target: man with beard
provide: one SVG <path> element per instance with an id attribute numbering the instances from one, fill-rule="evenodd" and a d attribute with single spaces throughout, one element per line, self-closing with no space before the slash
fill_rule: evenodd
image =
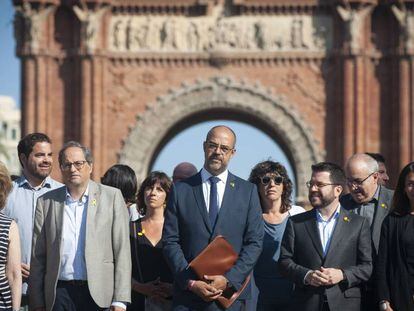
<path id="1" fill-rule="evenodd" d="M 42 133 L 33 133 L 25 136 L 19 143 L 17 148 L 19 160 L 22 167 L 22 176 L 13 181 L 13 188 L 8 198 L 7 204 L 4 210 L 4 214 L 15 220 L 18 224 L 21 246 L 21 267 L 23 279 L 22 296 L 22 306 L 21 310 L 28 310 L 28 301 L 27 288 L 30 271 L 31 244 L 32 240 L 34 212 L 36 207 L 37 198 L 47 192 L 63 185 L 53 179 L 49 176 L 51 172 L 53 163 L 51 141 L 49 137 Z"/>
<path id="2" fill-rule="evenodd" d="M 379 167 L 377 161 L 369 155 L 361 153 L 357 153 L 350 157 L 347 162 L 345 168 L 347 183 L 350 192 L 341 198 L 341 203 L 343 207 L 349 211 L 362 216 L 366 218 L 370 225 L 372 236 L 372 241 L 373 263 L 375 268 L 376 259 L 378 252 L 381 228 L 384 218 L 388 215 L 392 200 L 393 195 L 393 191 L 388 189 L 384 186 L 379 184 Z M 362 299 L 363 303 L 363 309 L 369 311 L 378 310 L 378 303 L 372 281 L 367 283 L 364 290 Z"/>
<path id="3" fill-rule="evenodd" d="M 235 291 L 240 289 L 243 283 L 252 270 L 261 252 L 263 235 L 263 223 L 258 193 L 255 185 L 233 175 L 227 169 L 228 163 L 235 153 L 236 136 L 232 130 L 225 126 L 216 126 L 209 131 L 203 146 L 205 159 L 203 169 L 195 175 L 176 184 L 171 192 L 166 210 L 163 234 L 163 251 L 175 279 L 173 293 L 173 310 L 222 310 L 214 301 L 227 289 Z M 231 269 L 223 275 L 207 275 L 202 279 L 198 279 L 187 265 L 218 235 L 222 235 L 228 241 L 239 256 L 237 261 Z M 241 310 L 246 308 L 246 302 L 252 290 L 248 286 L 228 310 Z"/>
<path id="4" fill-rule="evenodd" d="M 343 170 L 334 163 L 323 162 L 312 166 L 312 174 L 311 179 L 307 184 L 309 191 L 309 200 L 314 209 L 310 211 L 289 218 L 282 242 L 279 262 L 281 273 L 293 281 L 295 285 L 292 310 L 309 311 L 345 310 L 354 311 L 360 310 L 361 300 L 361 285 L 368 280 L 372 272 L 371 251 L 371 240 L 368 220 L 360 216 L 350 213 L 341 207 L 339 199 L 344 187 L 345 179 Z"/>

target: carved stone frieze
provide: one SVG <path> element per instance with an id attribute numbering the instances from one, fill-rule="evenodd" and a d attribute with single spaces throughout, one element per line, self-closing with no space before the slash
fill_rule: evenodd
<path id="1" fill-rule="evenodd" d="M 21 6 L 15 6 L 14 33 L 17 44 L 17 50 L 20 52 L 31 54 L 37 53 L 42 43 L 43 35 L 45 32 L 44 28 L 46 20 L 49 14 L 55 10 L 55 6 L 49 6 L 47 7 L 41 6 L 37 9 L 32 8 L 29 2 L 24 2 Z"/>
<path id="2" fill-rule="evenodd" d="M 407 10 L 405 6 L 401 8 L 396 5 L 392 5 L 391 9 L 394 15 L 399 23 L 401 29 L 400 36 L 400 40 L 402 41 L 403 47 L 406 53 L 410 54 L 414 54 L 414 11 Z"/>
<path id="3" fill-rule="evenodd" d="M 309 170 L 312 164 L 322 160 L 326 154 L 312 137 L 312 131 L 291 105 L 282 97 L 275 96 L 258 84 L 249 84 L 245 82 L 237 82 L 230 78 L 224 77 L 214 77 L 206 81 L 199 81 L 191 85 L 186 84 L 179 88 L 170 91 L 168 95 L 159 97 L 155 103 L 147 105 L 147 109 L 137 116 L 137 122 L 131 130 L 124 144 L 119 161 L 132 167 L 140 180 L 146 177 L 152 157 L 167 134 L 176 124 L 197 113 L 207 112 L 212 109 L 224 108 L 253 115 L 264 125 L 272 130 L 275 136 L 287 147 L 294 163 L 292 163 L 296 169 L 297 191 L 297 201 L 305 201 L 307 192 L 305 184 L 310 174 Z"/>
<path id="4" fill-rule="evenodd" d="M 286 52 L 293 51 L 318 52 L 326 52 L 331 49 L 333 37 L 331 16 L 326 14 L 312 15 L 301 14 L 291 15 L 263 16 L 235 16 L 231 17 L 217 16 L 189 17 L 179 16 L 133 16 L 125 14 L 116 14 L 111 17 L 109 29 L 109 50 L 113 52 L 147 52 L 151 51 L 162 52 L 213 52 L 220 51 L 243 52 L 274 51 Z"/>

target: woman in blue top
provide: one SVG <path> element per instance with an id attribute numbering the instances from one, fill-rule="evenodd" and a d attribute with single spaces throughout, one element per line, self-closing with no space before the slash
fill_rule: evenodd
<path id="1" fill-rule="evenodd" d="M 278 311 L 287 310 L 289 306 L 294 286 L 292 282 L 281 276 L 278 270 L 278 263 L 280 252 L 280 245 L 286 225 L 288 217 L 306 211 L 302 208 L 291 204 L 292 183 L 284 166 L 277 162 L 269 161 L 264 161 L 256 165 L 252 170 L 249 179 L 249 181 L 257 185 L 263 213 L 265 233 L 262 252 L 254 268 L 254 276 L 256 285 L 259 291 L 257 307 L 257 311 L 265 311 L 276 310 Z"/>

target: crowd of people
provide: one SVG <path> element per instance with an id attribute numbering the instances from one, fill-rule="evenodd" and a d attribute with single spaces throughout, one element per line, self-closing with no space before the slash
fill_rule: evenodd
<path id="1" fill-rule="evenodd" d="M 52 142 L 45 133 L 31 133 L 22 138 L 17 147 L 23 174 L 12 181 L 6 167 L 0 163 L 0 304 L 0 310 L 21 311 L 139 310 L 152 311 L 175 310 L 222 310 L 220 297 L 238 297 L 227 310 L 291 311 L 364 310 L 405 311 L 414 309 L 414 161 L 406 165 L 400 173 L 395 192 L 386 187 L 389 180 L 384 159 L 380 154 L 360 153 L 351 156 L 343 168 L 336 163 L 324 162 L 312 164 L 310 178 L 307 183 L 309 203 L 314 208 L 307 210 L 292 203 L 293 181 L 282 164 L 271 160 L 260 162 L 252 168 L 248 182 L 229 172 L 228 165 L 236 151 L 236 135 L 230 127 L 219 125 L 210 129 L 203 144 L 204 164 L 200 171 L 192 163 L 183 162 L 175 168 L 172 179 L 163 172 L 153 171 L 139 184 L 133 169 L 126 165 L 117 164 L 108 169 L 99 183 L 92 181 L 93 157 L 90 150 L 78 142 L 68 141 L 60 150 L 58 159 L 63 183 L 50 178 L 53 161 Z M 218 236 L 223 236 L 237 254 L 237 261 L 223 274 L 198 276 L 189 264 Z M 246 287 L 245 282 L 251 275 L 251 280 Z"/>

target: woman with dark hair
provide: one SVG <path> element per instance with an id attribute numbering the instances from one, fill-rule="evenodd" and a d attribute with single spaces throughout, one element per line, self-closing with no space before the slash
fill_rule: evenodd
<path id="1" fill-rule="evenodd" d="M 260 200 L 262 209 L 265 227 L 265 233 L 263 243 L 263 249 L 254 269 L 254 279 L 259 292 L 257 307 L 257 311 L 283 310 L 287 310 L 293 291 L 293 283 L 281 276 L 278 270 L 278 263 L 280 252 L 280 245 L 286 225 L 288 217 L 306 211 L 302 208 L 291 204 L 291 197 L 293 185 L 284 166 L 277 162 L 268 160 L 257 164 L 252 170 L 249 179 L 249 181 L 257 185 Z"/>
<path id="2" fill-rule="evenodd" d="M 151 173 L 142 183 L 138 192 L 138 205 L 139 211 L 143 217 L 131 223 L 130 233 L 131 237 L 132 271 L 132 302 L 128 310 L 141 310 L 152 311 L 171 310 L 172 304 L 171 302 L 173 277 L 162 254 L 162 246 L 161 239 L 164 220 L 164 212 L 169 193 L 172 183 L 168 176 L 162 172 L 156 171 Z"/>
<path id="3" fill-rule="evenodd" d="M 21 298 L 22 278 L 20 265 L 21 261 L 20 248 L 20 243 L 18 227 L 15 221 L 1 213 L 0 214 L 0 310 L 19 310 L 21 302 Z M 4 208 L 6 204 L 7 198 L 12 189 L 12 183 L 7 169 L 0 161 L 0 210 Z"/>
<path id="4" fill-rule="evenodd" d="M 120 190 L 122 194 L 129 212 L 131 222 L 139 219 L 139 214 L 137 208 L 136 202 L 137 190 L 137 179 L 135 173 L 132 168 L 126 165 L 116 164 L 109 168 L 101 179 L 102 184 L 114 187 Z"/>
<path id="5" fill-rule="evenodd" d="M 379 310 L 389 311 L 394 310 L 403 311 L 414 310 L 413 293 L 414 295 L 414 162 L 411 162 L 403 168 L 399 176 L 397 185 L 394 195 L 390 214 L 384 220 L 382 225 L 378 256 L 376 264 L 376 282 L 379 301 Z"/>

